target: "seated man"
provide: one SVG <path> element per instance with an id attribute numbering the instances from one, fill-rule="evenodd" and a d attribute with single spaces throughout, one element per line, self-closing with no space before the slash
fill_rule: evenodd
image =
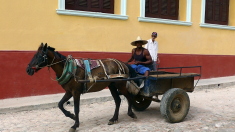
<path id="1" fill-rule="evenodd" d="M 130 44 L 137 47 L 135 48 L 133 48 L 132 51 L 132 55 L 130 59 L 129 59 L 127 63 L 130 62 L 132 62 L 135 58 L 135 63 L 132 65 L 131 66 L 136 72 L 140 74 L 144 74 L 144 76 L 149 76 L 150 69 L 145 65 L 151 65 L 153 63 L 152 60 L 152 59 L 148 50 L 142 47 L 142 45 L 147 44 L 145 43 L 149 43 L 145 40 L 143 40 L 138 36 L 136 41 L 134 41 Z"/>

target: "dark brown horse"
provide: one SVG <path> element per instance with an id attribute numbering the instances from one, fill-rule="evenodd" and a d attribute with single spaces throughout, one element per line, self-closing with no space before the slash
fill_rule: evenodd
<path id="1" fill-rule="evenodd" d="M 57 52 L 53 51 L 56 49 L 43 44 L 43 43 L 39 46 L 38 50 L 32 59 L 27 68 L 27 73 L 32 76 L 35 72 L 39 71 L 41 68 L 46 67 L 51 67 L 54 71 L 55 72 L 57 77 L 60 77 L 62 74 L 66 60 L 66 57 Z M 84 83 L 78 83 L 72 78 L 65 84 L 61 85 L 62 87 L 66 92 L 62 99 L 60 101 L 58 105 L 58 106 L 65 116 L 75 120 L 75 124 L 70 128 L 69 132 L 74 132 L 79 125 L 79 112 L 80 96 L 83 91 Z M 111 125 L 117 122 L 118 121 L 119 109 L 121 101 L 118 91 L 126 97 L 128 101 L 128 112 L 127 114 L 132 118 L 137 118 L 135 114 L 133 113 L 131 108 L 132 104 L 130 93 L 127 91 L 126 86 L 126 81 L 122 81 L 118 82 L 105 82 L 95 83 L 92 87 L 88 92 L 96 92 L 101 90 L 107 87 L 108 86 L 111 93 L 114 99 L 116 106 L 116 108 L 113 117 L 110 119 L 108 124 Z M 102 61 L 104 65 L 95 69 L 92 70 L 92 75 L 98 77 L 97 79 L 101 78 L 105 78 L 106 74 L 105 75 L 103 67 L 105 68 L 108 74 L 119 74 L 118 65 L 117 63 L 112 60 L 108 59 L 103 59 L 100 61 Z M 73 97 L 74 103 L 74 111 L 75 115 L 64 109 L 63 104 L 68 101 L 71 97 Z M 78 67 L 77 68 L 76 77 L 80 80 L 84 80 L 85 78 L 85 72 L 82 68 Z M 129 69 L 124 63 L 120 62 L 124 69 L 126 74 L 129 75 Z M 88 82 L 87 87 L 90 87 L 92 84 Z"/>

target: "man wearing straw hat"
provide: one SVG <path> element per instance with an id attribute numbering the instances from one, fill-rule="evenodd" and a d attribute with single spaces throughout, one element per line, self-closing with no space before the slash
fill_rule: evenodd
<path id="1" fill-rule="evenodd" d="M 132 61 L 135 60 L 135 63 L 130 66 L 134 69 L 135 69 L 136 72 L 140 74 L 144 74 L 145 76 L 149 76 L 150 69 L 146 66 L 148 65 L 151 65 L 153 63 L 152 60 L 152 59 L 148 50 L 141 46 L 145 44 L 149 42 L 145 40 L 143 40 L 138 36 L 136 41 L 134 41 L 130 44 L 137 47 L 135 48 L 133 48 L 132 51 L 132 55 L 130 59 L 129 59 L 127 63 Z"/>

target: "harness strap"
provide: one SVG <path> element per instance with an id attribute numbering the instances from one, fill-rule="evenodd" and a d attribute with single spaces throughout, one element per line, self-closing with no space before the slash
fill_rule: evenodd
<path id="1" fill-rule="evenodd" d="M 109 78 L 110 78 L 106 71 L 106 67 L 105 69 L 103 62 L 100 60 L 98 60 L 102 66 L 105 74 L 109 80 Z"/>
<path id="2" fill-rule="evenodd" d="M 119 63 L 121 62 L 115 59 L 110 58 L 110 60 L 112 60 L 118 65 L 119 69 L 119 73 L 120 75 L 122 70 L 124 75 L 125 73 L 125 71 L 121 63 Z"/>
<path id="3" fill-rule="evenodd" d="M 86 71 L 85 71 L 88 76 L 89 80 L 92 82 L 93 82 L 93 78 L 91 73 L 90 66 L 89 62 L 91 61 L 88 60 L 84 60 L 84 62 L 86 69 L 85 67 Z"/>

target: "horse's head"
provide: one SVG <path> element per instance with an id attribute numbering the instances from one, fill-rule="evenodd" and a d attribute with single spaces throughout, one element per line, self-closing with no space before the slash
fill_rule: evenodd
<path id="1" fill-rule="evenodd" d="M 31 77 L 34 73 L 35 72 L 39 71 L 42 67 L 44 67 L 48 65 L 48 61 L 47 52 L 48 52 L 47 43 L 44 45 L 42 42 L 38 49 L 36 53 L 28 65 L 26 71 L 29 74 L 27 75 L 31 75 Z"/>

